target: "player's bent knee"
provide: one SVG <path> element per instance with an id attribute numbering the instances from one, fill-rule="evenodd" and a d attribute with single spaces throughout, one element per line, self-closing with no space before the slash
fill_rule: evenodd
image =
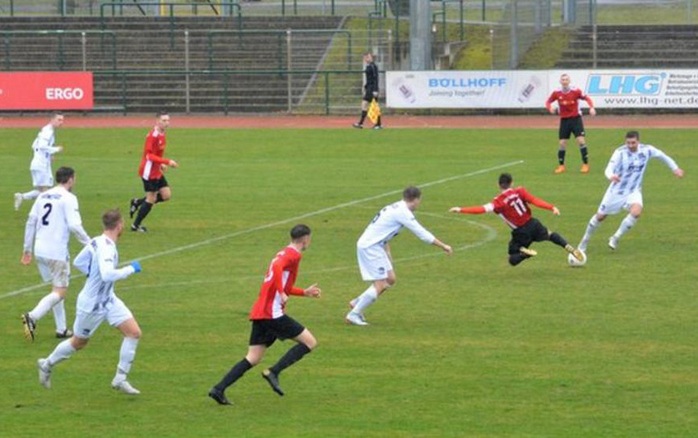
<path id="1" fill-rule="evenodd" d="M 74 336 L 70 339 L 71 346 L 76 350 L 80 350 L 84 348 L 88 343 L 89 342 L 89 338 L 81 338 Z"/>

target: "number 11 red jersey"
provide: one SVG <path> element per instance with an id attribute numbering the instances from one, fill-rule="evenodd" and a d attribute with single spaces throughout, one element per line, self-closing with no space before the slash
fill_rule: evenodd
<path id="1" fill-rule="evenodd" d="M 497 214 L 513 229 L 518 228 L 526 224 L 532 217 L 530 208 L 527 203 L 532 203 L 536 204 L 541 201 L 537 199 L 522 187 L 510 188 L 502 192 L 494 198 L 491 204 L 495 213 Z"/>

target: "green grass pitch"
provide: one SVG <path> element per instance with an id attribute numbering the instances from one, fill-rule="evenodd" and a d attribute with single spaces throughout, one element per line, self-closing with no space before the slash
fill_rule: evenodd
<path id="1" fill-rule="evenodd" d="M 561 208 L 561 217 L 539 209 L 533 214 L 576 246 L 606 187 L 603 171 L 613 149 L 623 142 L 624 129 L 595 129 L 588 132 L 592 174 L 578 174 L 579 154 L 573 147 L 568 154 L 569 173 L 555 177 L 556 130 L 497 130 L 251 130 L 177 129 L 175 117 L 168 135 L 168 154 L 182 165 L 166 173 L 174 194 L 171 202 L 156 206 L 146 222 L 148 235 L 125 232 L 119 244 L 121 262 L 140 259 L 144 272 L 117 283 L 116 291 L 135 314 L 144 332 L 129 380 L 143 393 L 131 398 L 109 388 L 120 348 L 119 332 L 103 324 L 87 348 L 54 369 L 52 390 L 44 390 L 37 381 L 36 358 L 45 357 L 56 345 L 51 314 L 39 322 L 36 342 L 24 341 L 19 314 L 32 308 L 49 287 L 40 285 L 37 269 L 19 265 L 27 204 L 18 213 L 12 210 L 12 193 L 29 190 L 30 145 L 38 129 L 3 129 L 1 133 L 0 284 L 0 436 L 61 436 L 434 437 L 689 437 L 698 431 L 698 327 L 696 249 L 697 130 L 642 130 L 643 141 L 664 149 L 687 173 L 677 180 L 659 160 L 652 161 L 644 183 L 645 214 L 613 253 L 605 245 L 623 215 L 611 216 L 592 239 L 585 268 L 570 268 L 563 250 L 549 243 L 534 244 L 540 255 L 513 269 L 505 262 L 509 230 L 495 215 L 466 216 L 446 213 L 450 206 L 487 203 L 497 192 L 496 181 L 500 171 L 512 172 L 517 183 Z M 289 342 L 273 345 L 264 361 L 226 392 L 235 405 L 221 408 L 205 395 L 209 389 L 246 352 L 249 329 L 247 316 L 271 257 L 287 243 L 289 228 L 300 221 L 313 228 L 313 241 L 301 265 L 299 287 L 318 282 L 325 292 L 321 300 L 292 298 L 287 312 L 310 328 L 319 341 L 318 349 L 282 374 L 283 399 L 273 393 L 259 374 L 290 346 Z M 57 138 L 67 149 L 56 157 L 54 169 L 65 164 L 77 169 L 76 191 L 87 232 L 97 236 L 101 211 L 118 205 L 126 215 L 129 198 L 143 193 L 136 173 L 146 129 L 74 129 L 68 123 Z M 405 231 L 392 242 L 398 283 L 368 310 L 369 328 L 344 325 L 347 301 L 364 289 L 355 260 L 355 241 L 378 209 L 397 199 L 402 188 L 411 183 L 425 187 L 418 220 L 457 251 L 450 258 Z M 82 278 L 73 278 L 66 307 L 71 326 Z"/>

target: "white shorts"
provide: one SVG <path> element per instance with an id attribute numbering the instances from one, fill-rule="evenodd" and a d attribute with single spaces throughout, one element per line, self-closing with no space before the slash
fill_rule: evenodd
<path id="1" fill-rule="evenodd" d="M 78 309 L 73 328 L 74 335 L 80 338 L 88 339 L 93 335 L 104 320 L 106 319 L 111 326 L 116 327 L 129 319 L 134 318 L 131 312 L 119 297 L 115 297 L 112 305 L 105 309 L 93 312 L 85 312 Z"/>
<path id="2" fill-rule="evenodd" d="M 379 245 L 375 245 L 368 248 L 357 248 L 357 258 L 363 281 L 368 281 L 383 280 L 388 278 L 388 272 L 392 271 L 393 267 L 389 257 L 383 246 Z"/>
<path id="3" fill-rule="evenodd" d="M 618 195 L 611 192 L 606 192 L 599 206 L 598 210 L 598 214 L 609 215 L 620 213 L 621 209 L 628 210 L 632 204 L 636 204 L 643 205 L 642 193 L 638 190 L 626 195 Z"/>
<path id="4" fill-rule="evenodd" d="M 52 187 L 54 184 L 54 179 L 50 172 L 46 172 L 42 170 L 30 170 L 32 177 L 32 181 L 33 187 Z"/>
<path id="5" fill-rule="evenodd" d="M 54 287 L 68 287 L 70 276 L 70 264 L 68 261 L 51 259 L 36 256 L 36 261 L 40 274 L 44 282 L 51 282 Z"/>

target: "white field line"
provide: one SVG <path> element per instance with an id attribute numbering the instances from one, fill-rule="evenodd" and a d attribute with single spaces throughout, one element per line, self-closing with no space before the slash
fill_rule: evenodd
<path id="1" fill-rule="evenodd" d="M 483 238 L 478 241 L 461 246 L 452 248 L 456 252 L 472 249 L 481 246 L 495 239 L 498 234 L 494 228 L 484 224 L 469 220 L 464 220 L 460 218 L 422 212 L 420 215 L 427 215 L 444 219 L 456 220 L 461 222 L 465 222 L 476 227 L 482 228 L 486 233 Z M 230 283 L 232 277 L 226 276 L 225 278 L 207 279 L 200 279 L 188 281 L 182 281 L 167 283 L 159 283 L 158 286 L 170 288 L 177 287 L 189 287 L 195 285 L 226 283 Z M 427 251 L 421 254 L 413 256 L 393 259 L 393 261 L 402 266 L 408 265 L 413 261 L 430 257 L 447 256 L 441 251 L 436 250 L 432 251 Z M 358 269 L 356 262 L 352 264 L 327 268 L 312 270 L 304 270 L 303 273 L 311 276 L 341 271 Z M 238 283 L 243 283 L 250 280 L 260 279 L 263 275 L 261 273 L 253 275 L 234 276 L 234 280 Z M 131 285 L 120 286 L 120 292 L 144 288 L 152 288 L 153 284 L 148 284 L 142 285 L 137 284 Z"/>
<path id="2" fill-rule="evenodd" d="M 169 250 L 143 256 L 137 259 L 140 261 L 151 259 L 209 245 L 220 241 L 294 222 L 310 217 L 330 212 L 362 203 L 402 193 L 402 189 L 398 189 L 373 196 L 351 201 L 300 215 L 242 230 L 194 243 L 173 248 Z M 417 185 L 421 188 L 424 188 L 478 175 L 524 163 L 524 160 L 518 160 L 463 174 L 453 176 Z M 41 283 L 14 290 L 0 295 L 0 300 L 19 295 L 46 287 L 46 283 Z M 476 243 L 458 249 L 466 249 L 469 247 L 477 246 L 482 243 Z M 71 275 L 71 280 L 84 276 L 82 274 Z M 401 260 L 407 260 L 424 257 L 422 255 Z M 335 269 L 347 269 L 344 267 Z M 131 263 L 128 260 L 126 264 Z"/>

